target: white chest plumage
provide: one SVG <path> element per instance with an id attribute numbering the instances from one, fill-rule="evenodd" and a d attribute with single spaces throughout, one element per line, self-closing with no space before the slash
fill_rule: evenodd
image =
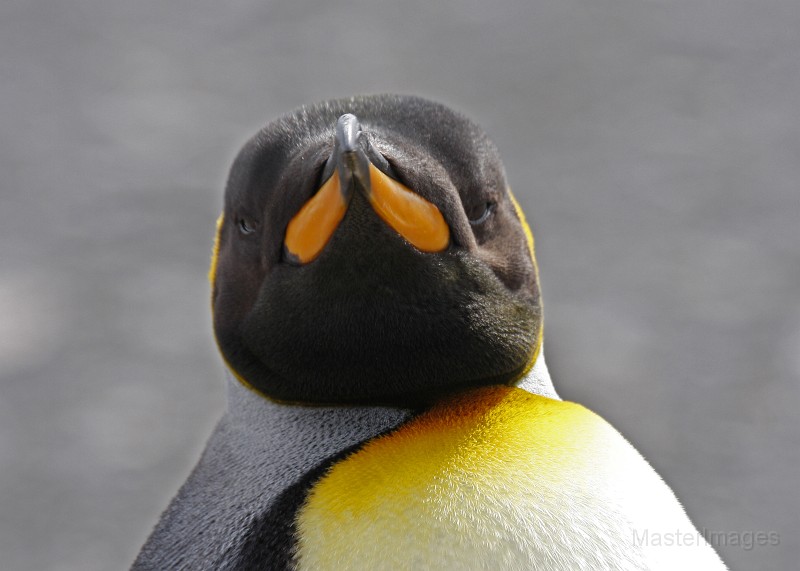
<path id="1" fill-rule="evenodd" d="M 301 570 L 356 569 L 556 569 L 561 570 L 724 569 L 724 565 L 691 524 L 672 492 L 634 448 L 605 421 L 581 406 L 534 395 L 518 388 L 498 387 L 476 391 L 440 405 L 392 433 L 371 442 L 333 468 L 312 490 L 298 516 L 296 564 Z M 664 540 L 680 534 L 680 545 Z"/>

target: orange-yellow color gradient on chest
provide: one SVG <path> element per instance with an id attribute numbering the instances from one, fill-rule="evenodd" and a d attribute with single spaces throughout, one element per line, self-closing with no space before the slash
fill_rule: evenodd
<path id="1" fill-rule="evenodd" d="M 414 568 L 407 558 L 414 549 L 425 551 L 424 543 L 458 542 L 441 536 L 467 537 L 472 529 L 492 530 L 511 522 L 496 521 L 499 513 L 524 512 L 532 493 L 550 496 L 547 490 L 560 488 L 560 478 L 591 472 L 592 458 L 583 451 L 596 448 L 604 456 L 604 447 L 628 446 L 601 418 L 577 404 L 553 400 L 513 387 L 488 387 L 471 392 L 437 406 L 388 435 L 369 441 L 362 449 L 337 464 L 314 486 L 298 517 L 298 569 L 371 568 Z M 366 553 L 385 558 L 380 562 L 348 560 L 354 553 Z M 538 490 L 531 490 L 531 474 L 539 481 Z M 510 530 L 524 540 L 525 530 Z M 370 544 L 386 542 L 378 551 Z M 442 549 L 436 548 L 434 558 L 442 556 Z M 403 545 L 413 536 L 415 544 Z M 430 565 L 431 553 L 424 560 Z M 562 500 L 550 497 L 557 504 Z"/>
<path id="2" fill-rule="evenodd" d="M 542 447 L 562 453 L 572 447 L 576 439 L 584 439 L 591 434 L 596 416 L 580 405 L 539 396 L 514 387 L 491 387 L 476 390 L 437 406 L 390 434 L 367 443 L 362 449 L 335 466 L 314 489 L 309 499 L 309 508 L 325 509 L 330 517 L 348 519 L 370 511 L 387 498 L 395 495 L 423 497 L 431 492 L 429 487 L 460 471 L 465 471 L 479 478 L 490 475 L 487 470 L 498 469 L 506 471 L 521 452 Z"/>

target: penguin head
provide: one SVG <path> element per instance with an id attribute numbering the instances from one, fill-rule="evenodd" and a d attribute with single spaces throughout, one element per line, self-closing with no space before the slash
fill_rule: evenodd
<path id="1" fill-rule="evenodd" d="M 484 385 L 514 383 L 533 364 L 541 343 L 541 308 L 537 269 L 530 232 L 509 190 L 496 148 L 476 124 L 445 106 L 415 97 L 371 96 L 332 101 L 300 109 L 266 126 L 242 148 L 231 169 L 210 273 L 215 336 L 224 359 L 239 380 L 264 395 L 282 401 L 325 404 L 359 403 L 417 405 L 454 391 Z"/>

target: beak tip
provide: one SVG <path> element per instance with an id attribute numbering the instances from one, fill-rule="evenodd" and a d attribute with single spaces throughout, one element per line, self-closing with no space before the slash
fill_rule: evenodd
<path id="1" fill-rule="evenodd" d="M 347 113 L 339 117 L 336 127 L 335 140 L 335 149 L 332 157 L 333 163 L 337 166 L 341 180 L 341 187 L 343 191 L 349 191 L 350 183 L 355 178 L 367 191 L 369 187 L 369 161 L 363 145 L 360 139 L 361 133 L 359 122 L 355 115 Z"/>
<path id="2" fill-rule="evenodd" d="M 352 114 L 348 113 L 341 115 L 337 122 L 336 131 L 336 143 L 339 153 L 344 154 L 354 153 L 361 149 L 359 141 L 361 132 L 359 123 L 357 117 Z"/>

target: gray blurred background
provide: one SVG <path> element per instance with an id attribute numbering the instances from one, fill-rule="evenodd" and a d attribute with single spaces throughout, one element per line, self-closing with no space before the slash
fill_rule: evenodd
<path id="1" fill-rule="evenodd" d="M 560 393 L 601 413 L 627 435 L 673 487 L 698 527 L 717 533 L 776 532 L 780 546 L 717 546 L 732 569 L 789 570 L 798 563 L 800 356 L 800 6 L 797 0 L 519 0 L 512 2 L 408 2 L 381 6 L 365 0 L 342 6 L 320 1 L 202 1 L 2 0 L 0 17 L 0 559 L 3 570 L 106 570 L 127 568 L 160 513 L 192 467 L 224 405 L 222 370 L 210 331 L 206 269 L 227 170 L 239 146 L 265 122 L 301 104 L 354 93 L 392 91 L 430 96 L 464 111 L 486 127 L 504 157 L 510 181 L 533 223 L 544 286 L 547 358 Z"/>

